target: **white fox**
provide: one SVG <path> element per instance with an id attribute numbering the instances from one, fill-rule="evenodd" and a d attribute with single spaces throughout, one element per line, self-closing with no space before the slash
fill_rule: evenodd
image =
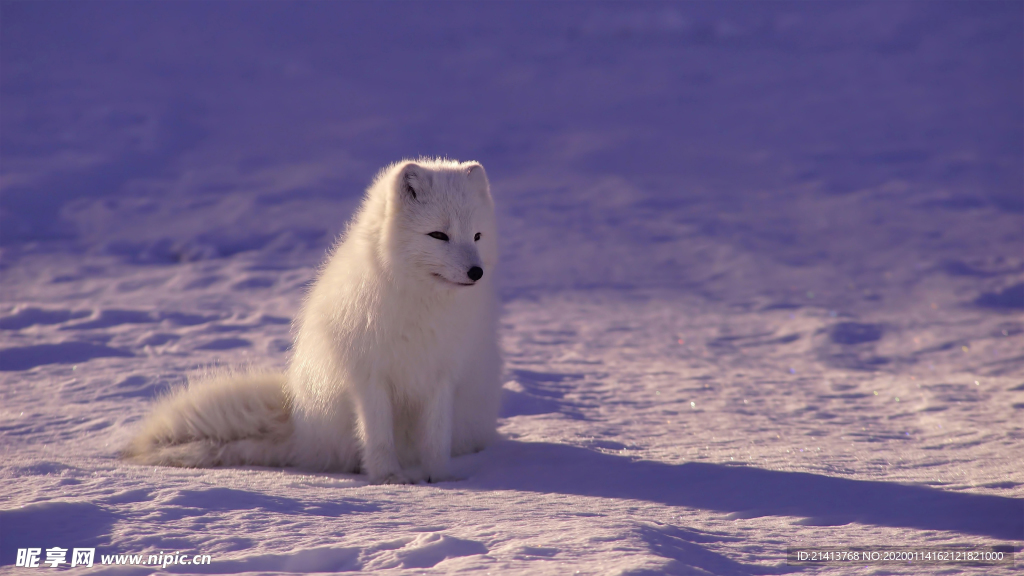
<path id="1" fill-rule="evenodd" d="M 485 171 L 479 163 L 432 159 L 399 162 L 383 169 L 368 189 L 362 205 L 319 274 L 296 321 L 295 347 L 287 373 L 228 373 L 195 382 L 158 402 L 139 434 L 122 455 L 139 463 L 200 467 L 223 465 L 297 466 L 305 469 L 366 472 L 374 484 L 450 480 L 449 457 L 480 450 L 495 437 L 503 368 L 497 342 L 498 303 L 494 284 L 497 250 L 494 208 Z"/>

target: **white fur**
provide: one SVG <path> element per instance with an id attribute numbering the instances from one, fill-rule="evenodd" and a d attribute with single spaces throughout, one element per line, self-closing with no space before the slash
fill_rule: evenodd
<path id="1" fill-rule="evenodd" d="M 125 452 L 126 457 L 145 463 L 190 466 L 237 465 L 292 465 L 313 470 L 365 471 L 377 484 L 449 479 L 449 456 L 480 450 L 494 438 L 499 401 L 501 363 L 497 342 L 498 311 L 494 280 L 497 257 L 495 217 L 486 174 L 480 164 L 422 159 L 397 163 L 382 170 L 368 190 L 364 202 L 314 283 L 298 318 L 294 352 L 287 375 L 231 374 L 196 382 L 159 403 L 142 431 Z M 483 277 L 474 283 L 466 274 L 473 267 L 482 267 Z M 448 242 L 429 236 L 432 231 L 447 234 Z"/>

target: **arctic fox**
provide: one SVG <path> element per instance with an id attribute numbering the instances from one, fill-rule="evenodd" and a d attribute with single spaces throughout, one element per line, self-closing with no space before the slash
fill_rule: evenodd
<path id="1" fill-rule="evenodd" d="M 495 437 L 502 365 L 497 342 L 498 303 L 494 284 L 497 250 L 494 207 L 485 170 L 479 163 L 434 159 L 398 162 L 383 169 L 366 192 L 364 201 L 317 277 L 297 319 L 294 350 L 287 373 L 228 373 L 198 381 L 160 401 L 123 455 L 139 463 L 196 467 L 227 465 L 295 466 L 308 469 L 367 473 L 372 483 L 398 484 L 450 479 L 449 457 L 480 450 Z"/>

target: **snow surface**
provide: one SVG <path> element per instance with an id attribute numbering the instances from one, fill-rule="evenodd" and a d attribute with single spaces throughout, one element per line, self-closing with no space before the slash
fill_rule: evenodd
<path id="1" fill-rule="evenodd" d="M 98 554 L 210 553 L 212 573 L 399 570 L 410 573 L 611 574 L 960 573 L 961 566 L 786 566 L 786 546 L 1021 545 L 1024 533 L 1024 8 L 1021 2 L 646 3 L 24 2 L 0 2 L 0 477 L 0 571 L 12 572 L 16 548 L 98 546 Z M 371 486 L 360 476 L 259 468 L 192 470 L 126 465 L 116 458 L 154 397 L 208 365 L 285 366 L 290 324 L 306 286 L 376 170 L 390 161 L 423 154 L 483 161 L 491 177 L 502 229 L 503 346 L 508 366 L 500 443 L 454 463 L 464 481 L 407 487 Z M 155 567 L 96 567 L 94 573 L 149 574 Z M 968 569 L 991 574 L 1020 573 L 1019 565 Z"/>

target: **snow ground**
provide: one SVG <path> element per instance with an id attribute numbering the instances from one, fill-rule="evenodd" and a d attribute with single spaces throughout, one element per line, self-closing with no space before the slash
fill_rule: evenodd
<path id="1" fill-rule="evenodd" d="M 698 3 L 34 3 L 0 2 L 0 476 L 0 571 L 12 572 L 17 547 L 96 546 L 102 554 L 211 553 L 213 573 L 377 571 L 549 574 L 1020 573 L 1017 566 L 786 566 L 787 546 L 1020 545 L 1024 538 L 1024 60 L 1024 5 L 1018 2 Z M 115 458 L 153 397 L 208 365 L 285 366 L 290 322 L 313 271 L 379 166 L 420 153 L 483 161 L 499 205 L 507 378 L 500 444 L 456 462 L 464 481 L 414 487 L 369 487 L 361 476 L 266 469 L 186 470 L 125 465 Z M 148 575 L 155 567 L 94 567 L 93 572 Z"/>

